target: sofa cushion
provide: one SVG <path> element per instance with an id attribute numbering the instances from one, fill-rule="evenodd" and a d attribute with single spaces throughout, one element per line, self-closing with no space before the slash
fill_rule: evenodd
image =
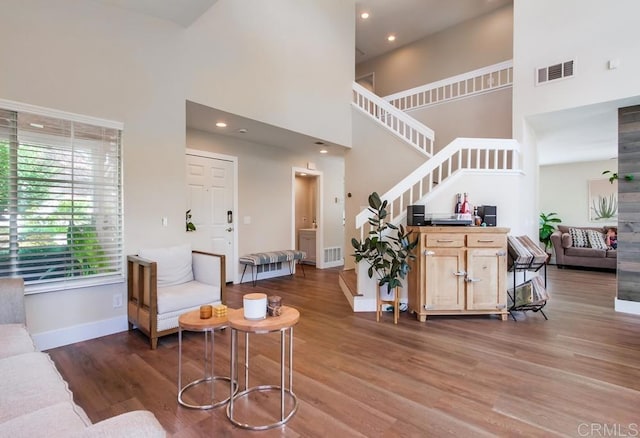
<path id="1" fill-rule="evenodd" d="M 2 324 L 0 327 L 0 359 L 3 358 L 25 353 L 35 352 L 36 348 L 26 328 L 23 324 Z"/>
<path id="2" fill-rule="evenodd" d="M 574 245 L 573 244 L 571 237 L 569 233 L 562 233 L 561 238 L 561 243 L 563 248 L 568 248 Z"/>
<path id="3" fill-rule="evenodd" d="M 57 371 L 56 367 L 47 354 L 38 352 L 32 352 L 0 359 L 0 395 L 0 423 L 60 402 L 72 402 L 72 395 L 66 383 Z"/>
<path id="4" fill-rule="evenodd" d="M 578 248 L 589 248 L 589 243 L 587 235 L 586 230 L 578 228 L 569 228 L 569 233 L 571 237 L 572 242 L 572 246 Z"/>
<path id="5" fill-rule="evenodd" d="M 162 248 L 146 249 L 142 249 L 137 253 L 141 257 L 156 262 L 157 266 L 157 283 L 158 287 L 176 285 L 188 282 L 194 279 L 192 268 L 192 257 L 190 244 Z"/>
<path id="6" fill-rule="evenodd" d="M 606 258 L 616 258 L 617 260 L 617 250 L 613 249 L 608 249 L 606 253 Z"/>
<path id="7" fill-rule="evenodd" d="M 159 315 L 206 304 L 210 304 L 220 300 L 220 287 L 193 281 L 186 283 L 177 285 L 162 287 L 158 287 L 157 291 L 158 295 L 157 301 L 158 311 Z"/>
<path id="8" fill-rule="evenodd" d="M 591 248 L 580 248 L 573 246 L 575 247 L 565 248 L 565 256 L 585 257 L 600 258 L 605 258 L 607 252 L 606 250 Z"/>
<path id="9" fill-rule="evenodd" d="M 0 436 L 28 437 L 47 436 L 48 438 L 55 437 L 69 437 L 84 430 L 88 426 L 78 414 L 76 410 L 77 407 L 71 402 L 60 402 L 16 417 L 0 424 Z"/>
<path id="10" fill-rule="evenodd" d="M 585 230 L 587 234 L 589 245 L 591 248 L 607 250 L 608 248 L 604 238 L 604 234 L 598 231 L 594 230 Z"/>

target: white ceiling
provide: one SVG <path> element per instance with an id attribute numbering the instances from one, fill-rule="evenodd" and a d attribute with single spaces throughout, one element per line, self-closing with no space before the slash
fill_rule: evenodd
<path id="1" fill-rule="evenodd" d="M 189 26 L 199 17 L 219 0 L 93 0 L 101 3 L 131 10 L 147 15 L 166 20 L 171 21 L 185 28 Z"/>

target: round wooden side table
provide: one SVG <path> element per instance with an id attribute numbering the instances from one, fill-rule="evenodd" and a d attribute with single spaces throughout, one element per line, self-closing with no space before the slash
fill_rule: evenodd
<path id="1" fill-rule="evenodd" d="M 229 401 L 229 397 L 216 401 L 214 391 L 215 381 L 220 380 L 229 382 L 230 390 L 231 395 L 237 393 L 238 389 L 238 385 L 236 380 L 225 376 L 216 376 L 214 373 L 214 334 L 215 330 L 226 328 L 229 324 L 227 316 L 219 317 L 212 316 L 206 319 L 200 319 L 200 310 L 194 310 L 181 315 L 179 318 L 179 351 L 178 374 L 178 400 L 179 404 L 185 407 L 195 409 L 209 409 L 223 405 Z M 182 334 L 183 330 L 204 333 L 204 367 L 203 365 L 204 376 L 182 386 Z M 200 404 L 189 403 L 184 400 L 185 393 L 190 389 L 210 381 L 211 393 L 210 403 Z"/>
<path id="2" fill-rule="evenodd" d="M 261 320 L 245 320 L 243 309 L 230 310 L 228 316 L 231 333 L 231 380 L 238 381 L 238 357 L 237 334 L 242 331 L 245 335 L 244 380 L 244 389 L 236 394 L 230 394 L 230 399 L 227 408 L 227 416 L 234 425 L 248 430 L 265 430 L 280 426 L 284 424 L 291 419 L 297 410 L 298 404 L 297 398 L 293 391 L 293 326 L 298 323 L 300 315 L 297 309 L 283 305 L 279 316 L 268 316 Z M 265 334 L 280 331 L 280 385 L 267 384 L 249 387 L 249 334 Z M 240 398 L 248 395 L 253 392 L 267 392 L 277 390 L 280 394 L 280 406 L 279 419 L 271 423 L 258 425 L 240 421 L 235 417 L 234 402 Z M 290 400 L 291 407 L 285 410 L 285 402 L 287 396 Z M 286 336 L 287 332 L 289 340 L 288 349 L 286 347 Z M 284 354 L 287 349 L 289 354 Z M 288 373 L 284 372 L 288 369 Z"/>

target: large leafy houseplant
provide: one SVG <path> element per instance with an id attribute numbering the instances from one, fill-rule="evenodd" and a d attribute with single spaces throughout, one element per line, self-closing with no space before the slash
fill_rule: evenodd
<path id="1" fill-rule="evenodd" d="M 561 219 L 557 217 L 557 213 L 553 212 L 547 214 L 543 213 L 540 213 L 539 220 L 539 239 L 545 246 L 545 252 L 549 249 L 551 245 L 551 236 L 556 229 L 556 224 L 561 223 Z"/>
<path id="2" fill-rule="evenodd" d="M 355 250 L 354 256 L 356 262 L 364 261 L 369 264 L 368 273 L 369 278 L 377 277 L 379 287 L 386 285 L 389 293 L 397 287 L 401 286 L 401 279 L 405 278 L 410 269 L 409 261 L 415 259 L 413 252 L 418 243 L 418 238 L 411 240 L 411 231 L 406 231 L 402 225 L 397 226 L 385 220 L 388 214 L 387 209 L 388 201 L 382 201 L 378 193 L 374 192 L 368 197 L 369 209 L 373 214 L 368 220 L 372 228 L 368 236 L 361 241 L 353 237 L 351 243 Z"/>

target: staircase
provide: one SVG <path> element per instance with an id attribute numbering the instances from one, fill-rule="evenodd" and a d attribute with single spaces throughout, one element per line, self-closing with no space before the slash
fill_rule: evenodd
<path id="1" fill-rule="evenodd" d="M 398 225 L 406 219 L 406 206 L 416 204 L 424 204 L 439 193 L 443 193 L 443 189 L 465 175 L 476 173 L 515 175 L 521 174 L 519 144 L 513 139 L 458 138 L 439 151 L 434 152 L 435 132 L 406 113 L 411 110 L 486 93 L 512 86 L 512 61 L 508 61 L 396 94 L 382 99 L 358 84 L 353 84 L 353 105 L 361 111 L 405 141 L 408 146 L 416 149 L 425 155 L 426 161 L 380 197 L 389 202 L 388 221 Z M 366 275 L 366 267 L 361 266 L 356 269 L 357 285 L 353 289 L 353 281 L 340 281 L 341 286 L 354 311 L 368 311 L 375 300 L 376 283 Z M 371 213 L 365 208 L 356 217 L 356 227 L 362 240 L 370 231 L 368 220 Z"/>

